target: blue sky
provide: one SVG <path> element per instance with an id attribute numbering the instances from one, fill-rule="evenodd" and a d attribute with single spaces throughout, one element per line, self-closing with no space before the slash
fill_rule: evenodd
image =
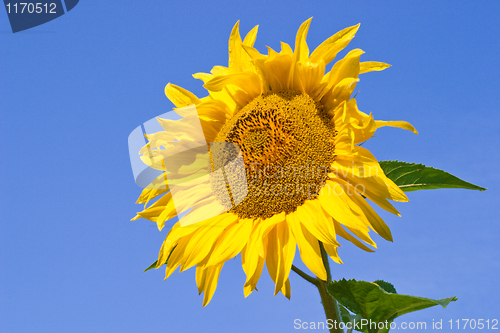
<path id="1" fill-rule="evenodd" d="M 160 231 L 148 220 L 129 221 L 142 206 L 133 204 L 141 190 L 135 185 L 128 156 L 127 137 L 134 127 L 173 108 L 163 91 L 169 81 L 204 96 L 203 85 L 190 74 L 209 71 L 213 65 L 227 65 L 227 41 L 233 24 L 240 19 L 242 34 L 260 24 L 256 47 L 265 53 L 265 44 L 279 50 L 279 40 L 293 45 L 295 33 L 302 22 L 313 15 L 308 41 L 311 49 L 337 31 L 360 22 L 362 26 L 348 49 L 359 47 L 365 51 L 362 60 L 384 61 L 394 66 L 384 72 L 364 74 L 357 88 L 359 109 L 381 120 L 408 120 L 419 130 L 419 136 L 399 129 L 382 129 L 365 146 L 380 160 L 395 159 L 421 163 L 448 171 L 472 183 L 489 188 L 486 192 L 459 190 L 409 192 L 410 203 L 396 203 L 402 218 L 379 212 L 393 231 L 393 244 L 374 235 L 379 247 L 375 253 L 365 253 L 344 241 L 339 253 L 345 265 L 332 264 L 332 277 L 392 281 L 399 293 L 435 298 L 458 297 L 447 309 L 435 307 L 401 317 L 397 322 L 444 320 L 443 332 L 450 331 L 446 324 L 451 319 L 500 319 L 498 310 L 500 261 L 498 256 L 500 231 L 499 216 L 499 75 L 500 31 L 498 21 L 500 2 L 410 1 L 295 1 L 144 2 L 82 1 L 70 12 L 52 22 L 12 35 L 6 13 L 0 10 L 0 82 L 2 155 L 0 245 L 0 332 L 293 332 L 293 320 L 320 321 L 325 319 L 316 288 L 291 273 L 292 300 L 273 295 L 274 285 L 265 270 L 256 291 L 246 300 L 243 296 L 244 275 L 239 257 L 225 264 L 212 302 L 202 309 L 202 297 L 197 294 L 193 269 L 163 281 L 164 270 L 142 272 L 155 258 L 167 231 Z"/>

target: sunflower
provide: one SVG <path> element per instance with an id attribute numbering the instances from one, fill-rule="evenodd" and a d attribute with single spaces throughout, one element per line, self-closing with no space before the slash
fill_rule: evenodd
<path id="1" fill-rule="evenodd" d="M 361 49 L 353 49 L 326 71 L 326 67 L 351 40 L 359 28 L 359 24 L 340 31 L 326 40 L 310 53 L 306 40 L 311 18 L 301 25 L 296 36 L 295 49 L 282 42 L 280 53 L 270 48 L 266 56 L 253 48 L 259 26 L 254 27 L 242 41 L 239 32 L 239 22 L 233 27 L 229 40 L 229 67 L 216 66 L 208 73 L 197 73 L 192 76 L 203 81 L 209 96 L 201 98 L 178 86 L 168 83 L 165 89 L 166 95 L 180 111 L 191 105 L 195 106 L 205 146 L 210 154 L 195 154 L 196 158 L 177 158 L 173 166 L 144 190 L 136 202 L 146 204 L 133 220 L 141 217 L 156 222 L 160 231 L 167 221 L 189 208 L 193 209 L 171 228 L 159 252 L 156 269 L 166 264 L 166 280 L 179 266 L 181 272 L 196 265 L 196 281 L 200 295 L 204 291 L 203 307 L 209 303 L 215 291 L 220 272 L 225 262 L 241 253 L 242 266 L 246 276 L 244 291 L 245 298 L 254 290 L 265 265 L 275 285 L 275 295 L 280 291 L 289 299 L 291 293 L 289 275 L 297 246 L 303 263 L 321 280 L 327 280 L 327 275 L 321 254 L 322 245 L 333 262 L 342 263 L 337 252 L 339 236 L 368 252 L 377 247 L 368 233 L 372 230 L 388 241 L 392 241 L 391 231 L 369 204 L 369 200 L 391 213 L 400 215 L 389 201 L 408 201 L 406 195 L 385 175 L 375 157 L 359 144 L 372 137 L 377 129 L 384 126 L 400 127 L 417 133 L 413 126 L 403 121 L 378 121 L 358 109 L 355 98 L 351 98 L 360 74 L 387 69 L 390 65 L 375 61 L 360 62 Z M 148 165 L 165 171 L 166 152 L 193 140 L 186 133 L 196 134 L 186 117 L 177 121 L 158 119 L 164 130 L 146 137 L 149 141 L 140 154 L 161 157 Z M 239 150 L 239 171 L 218 174 L 221 181 L 207 181 L 202 177 L 220 168 L 215 161 L 217 143 L 234 144 Z M 162 186 L 167 179 L 195 179 L 198 174 L 197 190 L 183 191 L 183 184 Z M 176 199 L 174 204 L 174 188 L 180 188 Z M 201 167 L 208 162 L 212 170 Z"/>

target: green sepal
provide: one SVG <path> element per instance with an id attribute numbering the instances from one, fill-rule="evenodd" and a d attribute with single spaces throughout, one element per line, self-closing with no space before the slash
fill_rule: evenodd
<path id="1" fill-rule="evenodd" d="M 151 264 L 148 268 L 147 268 L 142 272 L 145 272 L 151 269 L 156 268 L 156 267 L 158 260 L 155 261 L 155 262 Z M 173 252 L 177 246 L 176 244 L 169 254 L 169 256 L 168 256 L 166 261 L 165 262 L 162 266 L 166 264 L 167 264 L 168 261 Z"/>
<path id="2" fill-rule="evenodd" d="M 444 171 L 420 164 L 410 163 L 399 161 L 380 161 L 379 163 L 385 174 L 389 178 L 402 190 L 406 192 L 413 191 L 431 189 L 457 188 L 483 191 L 487 189 L 462 180 Z"/>
<path id="3" fill-rule="evenodd" d="M 157 261 L 157 260 L 153 263 L 142 272 L 145 272 L 156 267 Z"/>

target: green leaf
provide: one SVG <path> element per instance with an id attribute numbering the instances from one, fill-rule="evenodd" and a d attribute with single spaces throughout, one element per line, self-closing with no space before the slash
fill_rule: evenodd
<path id="1" fill-rule="evenodd" d="M 362 317 L 358 315 L 354 314 L 354 315 L 349 312 L 342 304 L 338 303 L 338 305 L 342 321 L 348 326 L 345 327 L 353 328 L 355 327 L 355 323 L 361 321 Z M 360 329 L 359 331 L 367 333 L 369 332 L 365 329 Z M 350 331 L 348 328 L 347 332 L 352 332 L 352 328 Z"/>
<path id="2" fill-rule="evenodd" d="M 369 322 L 384 322 L 390 323 L 396 318 L 407 313 L 420 310 L 437 305 L 445 307 L 452 301 L 457 301 L 456 297 L 435 300 L 427 298 L 396 294 L 387 292 L 377 284 L 364 281 L 349 280 L 341 279 L 343 280 L 331 282 L 327 287 L 328 292 L 344 307 Z M 359 331 L 371 333 L 377 333 L 388 332 L 386 328 L 380 329 L 368 326 L 360 327 Z M 343 321 L 348 316 L 342 314 Z"/>
<path id="3" fill-rule="evenodd" d="M 147 268 L 142 272 L 145 272 L 156 267 L 157 261 L 157 259 L 155 262 L 151 264 L 148 268 Z"/>
<path id="4" fill-rule="evenodd" d="M 389 293 L 393 293 L 395 294 L 397 293 L 395 287 L 390 283 L 383 280 L 377 280 L 372 283 L 374 283 L 378 285 L 380 287 L 385 291 Z"/>
<path id="5" fill-rule="evenodd" d="M 487 189 L 462 180 L 444 171 L 420 164 L 410 163 L 398 161 L 379 161 L 380 165 L 387 177 L 389 178 L 404 191 L 408 192 L 412 191 L 428 189 L 459 188 L 483 191 Z"/>
<path id="6" fill-rule="evenodd" d="M 351 321 L 355 318 L 355 315 L 351 315 L 351 314 L 342 304 L 338 304 L 341 317 L 342 321 L 345 323 L 347 323 Z"/>

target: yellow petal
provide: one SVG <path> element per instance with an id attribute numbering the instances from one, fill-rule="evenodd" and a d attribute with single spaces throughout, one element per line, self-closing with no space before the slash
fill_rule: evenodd
<path id="1" fill-rule="evenodd" d="M 349 196 L 346 192 L 346 190 L 339 182 L 327 181 L 320 193 L 318 198 L 322 208 L 336 221 L 352 229 L 368 232 L 369 230 L 364 216 L 360 216 L 352 209 L 354 204 Z"/>
<path id="2" fill-rule="evenodd" d="M 336 240 L 335 235 L 335 230 L 330 219 L 326 217 L 318 201 L 319 200 L 308 200 L 304 202 L 305 203 L 297 208 L 296 212 L 289 214 L 288 219 L 296 219 L 317 239 L 324 243 L 335 245 L 339 245 Z"/>
<path id="3" fill-rule="evenodd" d="M 266 258 L 266 266 L 269 274 L 276 285 L 275 292 L 276 296 L 276 289 L 279 291 L 282 286 L 280 284 L 280 288 L 277 288 L 277 277 L 280 263 L 281 259 L 282 250 L 279 246 L 278 240 L 279 240 L 278 236 L 276 232 L 276 226 L 274 226 L 268 234 L 267 239 L 268 237 L 268 250 Z"/>
<path id="4" fill-rule="evenodd" d="M 262 256 L 260 254 L 260 249 L 259 244 L 255 241 L 249 241 L 246 247 L 242 249 L 241 256 L 241 260 L 243 268 L 247 277 L 243 290 L 246 298 L 255 289 L 262 273 L 262 270 L 266 261 L 266 255 Z M 264 252 L 267 253 L 267 237 L 263 239 Z"/>
<path id="5" fill-rule="evenodd" d="M 218 224 L 198 228 L 198 230 L 190 235 L 190 239 L 185 249 L 185 256 L 181 268 L 181 272 L 195 265 L 198 265 L 201 261 L 205 259 L 211 250 L 214 244 L 228 226 L 232 224 L 237 220 L 237 216 L 233 214 L 223 214 L 217 223 Z"/>
<path id="6" fill-rule="evenodd" d="M 339 264 L 343 264 L 343 263 L 338 254 L 337 248 L 339 247 L 328 244 L 323 244 L 325 250 L 332 260 Z"/>
<path id="7" fill-rule="evenodd" d="M 226 90 L 216 92 L 214 91 L 209 91 L 210 97 L 216 100 L 219 100 L 226 104 L 233 113 L 236 109 L 236 103 Z M 206 83 L 215 77 L 214 76 L 214 75 L 206 73 L 196 73 L 192 75 L 194 78 L 199 79 Z"/>
<path id="8" fill-rule="evenodd" d="M 179 221 L 182 226 L 185 227 L 192 225 L 202 225 L 207 227 L 213 224 L 217 224 L 217 216 L 223 216 L 227 209 L 215 198 L 211 196 L 203 200 L 199 200 L 193 207 L 187 205 L 182 207 L 182 208 L 186 207 L 191 208 Z M 209 216 L 214 216 L 211 218 L 206 219 Z M 193 192 L 197 190 L 194 188 Z M 214 215 L 215 214 L 221 214 L 219 215 Z M 186 191 L 189 193 L 190 191 Z"/>
<path id="9" fill-rule="evenodd" d="M 205 83 L 211 80 L 214 76 L 214 75 L 207 73 L 196 73 L 191 75 L 196 79 L 199 79 L 203 81 Z"/>
<path id="10" fill-rule="evenodd" d="M 166 208 L 168 204 L 172 199 L 170 192 L 169 192 L 165 194 L 149 207 L 140 212 L 137 213 L 138 216 L 152 221 L 157 223 L 157 219 L 160 215 Z"/>
<path id="11" fill-rule="evenodd" d="M 256 73 L 250 72 L 243 72 L 221 76 L 216 76 L 209 81 L 203 86 L 208 90 L 217 92 L 222 90 L 228 86 L 226 85 L 233 85 L 239 88 L 248 94 L 250 99 L 251 100 L 260 95 L 262 91 L 261 86 L 260 78 Z"/>
<path id="12" fill-rule="evenodd" d="M 405 121 L 375 121 L 377 128 L 383 127 L 386 126 L 392 127 L 396 127 L 408 130 L 413 132 L 418 135 L 418 131 L 409 123 Z"/>
<path id="13" fill-rule="evenodd" d="M 284 42 L 280 42 L 281 48 L 281 49 L 280 53 L 284 54 L 293 55 L 293 51 L 289 44 L 288 44 Z"/>
<path id="14" fill-rule="evenodd" d="M 259 26 L 257 25 L 246 35 L 243 41 L 243 45 L 253 47 L 254 44 L 257 36 L 258 28 Z"/>
<path id="15" fill-rule="evenodd" d="M 281 291 L 286 298 L 290 299 L 291 297 L 291 286 L 288 278 L 287 278 L 281 289 Z"/>
<path id="16" fill-rule="evenodd" d="M 336 107 L 343 100 L 348 100 L 355 87 L 355 83 L 359 76 L 359 57 L 365 52 L 359 49 L 354 49 L 348 53 L 345 57 L 336 63 L 334 65 L 328 75 L 328 81 L 319 98 L 323 98 L 323 104 L 330 110 Z"/>
<path id="17" fill-rule="evenodd" d="M 349 127 L 352 131 L 354 135 L 354 143 L 357 144 L 365 141 L 371 138 L 377 129 L 376 123 L 371 114 L 368 115 L 360 111 L 357 106 L 356 100 L 353 98 L 345 102 L 342 102 L 333 112 L 334 116 L 335 126 L 338 128 L 345 126 Z"/>
<path id="18" fill-rule="evenodd" d="M 381 236 L 387 240 L 392 241 L 392 236 L 390 230 L 383 220 L 378 215 L 355 188 L 354 186 L 342 179 L 336 179 L 335 181 L 341 186 L 348 195 L 351 210 L 358 216 L 359 220 L 368 225 L 373 229 Z M 376 246 L 368 235 L 367 231 L 363 229 L 354 229 L 350 228 L 356 235 L 369 244 L 375 247 Z"/>
<path id="19" fill-rule="evenodd" d="M 163 211 L 158 217 L 156 223 L 157 221 L 157 226 L 160 232 L 162 230 L 165 224 L 165 221 L 169 220 L 174 217 L 177 216 L 177 212 L 175 208 L 174 201 L 172 200 L 173 201 L 169 201 L 169 202 Z"/>
<path id="20" fill-rule="evenodd" d="M 336 170 L 335 175 L 351 183 L 358 192 L 369 199 L 382 208 L 396 215 L 400 216 L 399 212 L 395 208 L 392 204 L 387 201 L 386 198 L 391 197 L 391 193 L 387 188 L 387 186 L 381 178 L 373 176 L 374 177 L 359 177 L 352 171 L 362 167 L 357 166 L 344 160 L 336 160 L 331 168 Z"/>
<path id="21" fill-rule="evenodd" d="M 288 278 L 295 254 L 296 244 L 293 234 L 291 234 L 287 223 L 284 221 L 278 224 L 268 233 L 268 251 L 266 260 L 268 271 L 275 284 L 275 295 L 281 290 L 285 282 Z"/>
<path id="22" fill-rule="evenodd" d="M 156 197 L 169 191 L 168 183 L 165 180 L 166 177 L 165 174 L 161 174 L 150 183 L 141 193 L 139 197 L 136 202 L 137 204 L 144 203 L 146 207 L 150 200 L 154 199 Z"/>
<path id="23" fill-rule="evenodd" d="M 309 56 L 309 48 L 308 48 L 306 40 L 309 28 L 312 18 L 312 17 L 302 23 L 297 33 L 295 43 L 295 49 L 294 53 L 296 61 L 306 60 Z"/>
<path id="24" fill-rule="evenodd" d="M 321 89 L 320 84 L 322 78 L 325 72 L 325 64 L 322 60 L 318 63 L 308 62 L 298 62 L 295 69 L 298 76 L 299 84 L 299 90 L 303 93 L 315 97 L 316 93 Z"/>
<path id="25" fill-rule="evenodd" d="M 259 51 L 252 47 L 251 46 L 243 45 L 243 48 L 248 55 L 254 62 L 258 60 L 266 60 L 267 58 L 267 56 L 260 53 Z"/>
<path id="26" fill-rule="evenodd" d="M 355 184 L 359 183 L 364 185 L 367 191 L 381 197 L 396 201 L 405 202 L 409 201 L 407 197 L 401 189 L 391 180 L 387 178 L 375 157 L 365 148 L 357 146 L 353 152 L 349 151 L 345 144 L 336 145 L 337 154 L 336 159 L 332 167 L 335 171 L 338 165 L 344 164 L 346 168 L 355 173 L 348 172 L 345 174 L 337 172 L 336 174 L 341 178 L 352 180 Z M 357 179 L 359 178 L 366 178 L 364 179 Z"/>
<path id="27" fill-rule="evenodd" d="M 357 165 L 346 160 L 337 159 L 332 166 L 332 169 L 336 170 L 335 174 L 340 178 L 350 182 L 355 188 L 360 193 L 384 209 L 396 215 L 400 216 L 399 212 L 385 199 L 390 198 L 400 198 L 399 194 L 398 192 L 396 197 L 393 196 L 394 191 L 390 191 L 383 178 L 377 176 L 375 172 L 371 177 L 364 177 L 362 173 L 363 167 L 364 167 L 362 163 Z"/>
<path id="28" fill-rule="evenodd" d="M 230 35 L 229 42 L 229 68 L 234 68 L 238 66 L 241 55 L 241 50 L 242 52 L 241 45 L 242 43 L 239 31 L 239 21 L 237 21 L 232 30 Z"/>
<path id="29" fill-rule="evenodd" d="M 180 87 L 174 84 L 168 83 L 165 88 L 165 93 L 166 95 L 176 107 L 184 107 L 189 105 L 196 104 L 200 103 L 200 100 L 192 93 L 187 90 Z"/>
<path id="30" fill-rule="evenodd" d="M 282 213 L 274 215 L 270 218 L 261 221 L 260 224 L 260 238 L 262 239 L 267 236 L 267 235 L 276 225 L 285 220 L 286 216 L 284 211 Z"/>
<path id="31" fill-rule="evenodd" d="M 232 116 L 232 113 L 224 102 L 217 100 L 209 100 L 196 105 L 196 111 L 199 118 L 208 121 L 217 121 L 223 123 L 225 123 L 228 118 L 229 120 Z M 182 117 L 182 111 L 178 111 L 178 112 Z"/>
<path id="32" fill-rule="evenodd" d="M 187 236 L 179 241 L 179 242 L 171 251 L 167 252 L 169 254 L 162 258 L 161 256 L 164 251 L 160 250 L 160 255 L 156 267 L 157 269 L 165 263 L 168 263 L 165 272 L 165 280 L 178 268 L 181 263 L 182 259 L 184 255 L 185 246 L 189 240 L 189 236 Z M 168 240 L 165 241 L 168 242 Z"/>
<path id="33" fill-rule="evenodd" d="M 351 235 L 344 229 L 340 223 L 334 221 L 335 229 L 336 229 L 336 233 L 343 238 L 351 242 L 358 247 L 363 250 L 367 252 L 373 252 L 375 251 L 371 249 L 366 246 L 357 239 Z"/>
<path id="34" fill-rule="evenodd" d="M 230 74 L 232 72 L 230 68 L 222 66 L 214 66 L 210 71 L 213 76 L 226 75 Z"/>
<path id="35" fill-rule="evenodd" d="M 246 246 L 243 248 L 241 256 L 242 262 L 242 266 L 247 276 L 244 288 L 244 295 L 246 297 L 254 290 L 261 275 L 267 253 L 267 237 L 261 238 L 260 225 L 256 224 L 248 242 Z"/>
<path id="36" fill-rule="evenodd" d="M 365 52 L 360 49 L 354 49 L 349 52 L 344 58 L 336 63 L 331 69 L 330 74 L 328 86 L 333 88 L 341 81 L 346 78 L 358 78 L 359 74 L 359 60 L 360 56 Z"/>
<path id="37" fill-rule="evenodd" d="M 382 62 L 368 61 L 366 62 L 361 62 L 360 65 L 360 74 L 369 72 L 374 71 L 381 71 L 387 68 L 391 67 L 391 65 Z"/>
<path id="38" fill-rule="evenodd" d="M 299 85 L 298 74 L 295 68 L 296 63 L 307 60 L 309 55 L 309 51 L 306 40 L 307 34 L 312 17 L 304 22 L 300 26 L 296 36 L 295 45 L 295 49 L 293 54 L 293 58 L 292 65 L 290 69 L 289 81 L 287 86 L 293 90 L 298 90 Z"/>
<path id="39" fill-rule="evenodd" d="M 178 245 L 180 241 L 184 239 L 186 240 L 186 244 L 192 234 L 200 230 L 207 229 L 213 227 L 216 229 L 221 229 L 221 225 L 226 225 L 227 221 L 225 220 L 229 214 L 221 214 L 223 215 L 218 215 L 204 221 L 198 223 L 185 226 L 181 226 L 180 222 L 176 223 L 169 232 L 164 242 L 160 251 L 157 267 L 158 267 L 164 264 L 170 252 L 174 247 Z"/>
<path id="40" fill-rule="evenodd" d="M 326 65 L 332 61 L 341 50 L 345 48 L 354 37 L 356 33 L 359 28 L 360 24 L 343 29 L 332 36 L 319 45 L 313 52 L 310 57 L 310 62 L 318 62 L 323 60 Z"/>
<path id="41" fill-rule="evenodd" d="M 179 244 L 183 244 L 179 247 L 178 251 L 183 251 L 179 255 L 179 260 L 181 259 L 184 252 L 185 245 L 189 242 L 191 234 L 197 231 L 198 227 L 189 226 L 187 227 L 180 227 L 180 223 L 178 221 L 172 228 L 167 235 L 164 241 L 160 250 L 157 263 L 156 268 L 158 268 L 166 263 L 173 250 L 179 246 Z"/>
<path id="42" fill-rule="evenodd" d="M 280 54 L 263 62 L 264 69 L 266 72 L 266 77 L 270 86 L 273 91 L 278 91 L 287 89 L 288 85 L 290 70 L 292 62 L 292 57 L 287 54 Z"/>
<path id="43" fill-rule="evenodd" d="M 223 266 L 223 263 L 215 266 L 205 267 L 197 267 L 196 274 L 196 280 L 198 287 L 199 293 L 204 292 L 203 307 L 207 305 L 210 301 L 216 289 L 219 276 L 221 270 Z"/>
<path id="44" fill-rule="evenodd" d="M 229 43 L 228 47 L 229 51 L 229 62 L 228 67 L 229 71 L 224 73 L 219 73 L 219 75 L 224 74 L 228 74 L 240 72 L 245 71 L 253 71 L 254 66 L 253 65 L 248 54 L 243 50 L 243 46 L 253 46 L 256 38 L 257 32 L 258 27 L 257 26 L 252 29 L 245 38 L 245 39 L 242 43 L 239 31 L 239 20 L 233 28 L 229 39 Z"/>
<path id="45" fill-rule="evenodd" d="M 198 288 L 199 296 L 204 291 L 206 283 L 206 268 L 203 266 L 198 266 L 196 267 L 195 280 Z"/>
<path id="46" fill-rule="evenodd" d="M 253 219 L 240 219 L 238 222 L 234 223 L 226 229 L 226 230 L 218 239 L 214 246 L 214 250 L 210 255 L 207 265 L 208 266 L 224 262 L 234 257 L 241 252 L 242 248 L 246 245 L 250 236 L 253 225 Z"/>
<path id="47" fill-rule="evenodd" d="M 211 199 L 210 194 L 212 193 L 209 182 L 201 183 L 195 185 L 194 187 L 193 184 L 180 184 L 176 185 L 175 198 L 174 197 L 175 209 L 179 214 L 186 211 L 189 209 L 193 210 L 186 215 L 181 218 L 181 224 L 186 225 L 194 223 L 199 221 L 203 221 L 203 218 L 200 219 L 196 221 L 184 222 L 188 220 L 187 215 L 192 214 L 194 209 L 198 207 L 202 201 Z M 206 201 L 202 203 L 209 203 L 209 201 Z M 211 214 L 210 217 L 214 216 L 214 214 Z M 208 218 L 206 215 L 204 219 Z M 221 214 L 224 211 L 220 211 Z"/>
<path id="48" fill-rule="evenodd" d="M 349 99 L 352 93 L 355 88 L 356 84 L 360 80 L 357 78 L 349 77 L 344 79 L 343 79 L 336 85 L 328 96 L 329 97 L 324 100 L 324 104 L 328 110 L 329 109 L 333 108 L 340 104 L 340 103 Z"/>
<path id="49" fill-rule="evenodd" d="M 369 234 L 369 231 L 356 229 L 351 227 L 346 226 L 344 227 L 353 233 L 353 234 L 366 243 L 374 247 L 374 248 L 378 248 L 377 247 L 376 243 L 372 240 Z"/>
<path id="50" fill-rule="evenodd" d="M 327 275 L 322 258 L 318 239 L 311 233 L 295 218 L 291 218 L 292 214 L 287 215 L 287 221 L 293 234 L 299 248 L 300 255 L 302 260 L 307 267 L 319 278 L 326 281 Z"/>

